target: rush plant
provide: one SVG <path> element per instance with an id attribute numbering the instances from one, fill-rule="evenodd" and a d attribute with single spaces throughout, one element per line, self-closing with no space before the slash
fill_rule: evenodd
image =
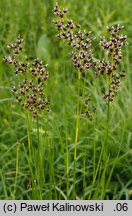
<path id="1" fill-rule="evenodd" d="M 10 43 L 7 47 L 11 52 L 11 56 L 4 56 L 3 61 L 7 64 L 11 64 L 14 68 L 15 74 L 17 77 L 16 85 L 12 86 L 11 91 L 14 93 L 16 101 L 21 105 L 25 113 L 27 122 L 28 153 L 26 148 L 24 144 L 23 147 L 26 155 L 30 170 L 31 178 L 32 192 L 32 196 L 35 198 L 42 199 L 42 193 L 44 177 L 44 172 L 42 172 L 43 168 L 43 143 L 40 142 L 40 129 L 39 118 L 43 116 L 45 111 L 49 113 L 50 107 L 50 102 L 46 98 L 45 93 L 45 89 L 49 75 L 47 71 L 47 64 L 43 64 L 43 62 L 37 58 L 38 59 L 31 59 L 27 57 L 22 57 L 21 53 L 23 48 L 23 39 L 19 36 L 18 36 L 15 43 Z M 36 125 L 37 137 L 37 161 L 35 156 L 33 158 L 34 147 L 33 140 L 31 132 L 33 125 L 33 121 Z M 18 153 L 16 162 L 17 172 L 18 174 Z M 16 186 L 16 182 L 15 180 L 14 193 L 13 197 L 15 198 Z"/>
<path id="2" fill-rule="evenodd" d="M 119 33 L 124 27 L 118 24 L 114 26 L 110 27 L 107 26 L 107 30 L 112 35 L 108 41 L 105 37 L 100 37 L 100 44 L 106 52 L 103 53 L 104 58 L 100 60 L 101 59 L 95 59 L 95 54 L 91 47 L 94 41 L 92 36 L 90 36 L 90 32 L 82 29 L 80 25 L 74 23 L 73 21 L 66 18 L 67 9 L 60 9 L 57 3 L 56 4 L 53 11 L 56 18 L 54 21 L 54 23 L 58 31 L 57 37 L 68 43 L 71 48 L 71 57 L 74 65 L 78 70 L 78 100 L 77 104 L 76 125 L 75 137 L 74 150 L 74 164 L 73 199 L 75 199 L 76 190 L 75 181 L 76 183 L 77 152 L 77 148 L 79 140 L 79 129 L 81 113 L 85 114 L 89 120 L 93 120 L 93 114 L 96 110 L 96 105 L 92 106 L 92 113 L 90 109 L 91 100 L 91 96 L 88 95 L 87 96 L 82 104 L 80 104 L 80 97 L 84 98 L 86 91 L 87 93 L 86 79 L 89 79 L 87 70 L 89 69 L 93 71 L 95 77 L 91 81 L 96 88 L 96 77 L 104 76 L 105 81 L 108 85 L 107 90 L 103 93 L 103 97 L 101 97 L 107 101 L 107 106 L 106 127 L 104 139 L 101 150 L 99 159 L 95 171 L 95 164 L 93 164 L 93 169 L 94 175 L 90 194 L 88 199 L 95 198 L 100 195 L 99 194 L 100 187 L 102 187 L 102 191 L 100 197 L 102 199 L 104 199 L 114 167 L 115 167 L 115 162 L 112 168 L 107 181 L 106 180 L 106 175 L 108 166 L 109 168 L 110 155 L 108 150 L 109 136 L 110 107 L 113 102 L 121 84 L 121 80 L 126 74 L 124 70 L 121 70 L 120 64 L 123 59 L 122 48 L 123 46 L 127 45 L 127 36 Z M 94 193 L 92 193 L 97 177 L 100 173 L 101 160 L 105 161 L 103 171 L 100 178 L 99 190 Z M 94 160 L 96 153 L 96 147 L 94 144 Z M 91 88 L 90 95 L 93 93 Z M 118 73 L 118 67 L 120 71 Z M 106 60 L 104 59 L 106 56 Z"/>
<path id="3" fill-rule="evenodd" d="M 128 190 L 124 180 L 121 192 L 117 193 L 120 189 L 117 182 L 120 177 L 117 173 L 121 166 L 121 159 L 126 157 L 129 151 L 122 153 L 123 145 L 126 141 L 130 144 L 131 134 L 127 137 L 125 118 L 122 121 L 122 125 L 117 124 L 116 119 L 120 118 L 120 112 L 116 118 L 114 113 L 120 108 L 121 98 L 119 93 L 121 89 L 121 83 L 127 74 L 124 69 L 123 58 L 125 59 L 122 48 L 127 45 L 127 36 L 121 33 L 124 27 L 119 24 L 106 26 L 106 31 L 99 32 L 94 37 L 92 32 L 86 30 L 72 19 L 68 19 L 68 10 L 65 8 L 61 9 L 56 2 L 54 9 L 51 2 L 46 4 L 48 13 L 44 10 L 37 21 L 34 15 L 29 20 L 33 25 L 32 31 L 36 27 L 35 31 L 39 29 L 39 33 L 35 34 L 35 45 L 37 45 L 36 40 L 38 36 L 43 28 L 42 22 L 45 16 L 45 22 L 44 29 L 49 33 L 41 36 L 39 43 L 39 47 L 44 43 L 44 53 L 50 55 L 50 45 L 47 43 L 53 35 L 53 41 L 51 41 L 53 58 L 48 58 L 52 61 L 51 68 L 53 72 L 49 83 L 48 64 L 44 64 L 39 58 L 33 58 L 25 56 L 23 48 L 24 39 L 18 36 L 15 42 L 11 43 L 7 46 L 8 54 L 3 59 L 4 63 L 8 65 L 9 71 L 13 67 L 14 73 L 8 84 L 11 88 L 11 95 L 13 93 L 16 106 L 11 106 L 16 110 L 19 106 L 22 111 L 19 116 L 19 111 L 13 115 L 13 127 L 12 131 L 13 141 L 9 138 L 9 143 L 14 142 L 4 155 L 8 155 L 7 158 L 2 155 L 1 160 L 5 161 L 12 157 L 12 164 L 8 163 L 0 171 L 2 190 L 6 198 L 17 199 L 58 199 L 113 199 L 123 197 L 121 193 Z M 47 19 L 47 15 L 52 16 L 54 15 L 54 24 L 50 23 L 51 19 Z M 16 153 L 16 158 L 14 160 L 11 150 L 15 147 Z M 35 3 L 39 5 L 38 10 L 43 9 L 41 0 Z M 52 94 L 53 90 L 51 105 L 46 93 Z M 54 32 L 53 25 L 55 26 L 57 32 L 56 39 L 52 33 Z M 64 42 L 63 48 L 58 46 L 59 40 Z M 113 185 L 114 180 L 113 176 L 116 169 L 117 177 Z M 17 123 L 16 114 L 20 125 L 20 131 L 17 127 Z M 8 124 L 6 117 L 3 121 L 6 127 Z M 70 55 L 65 50 L 66 45 L 70 51 Z M 98 34 L 106 35 L 96 39 Z M 28 30 L 29 36 L 29 42 L 32 34 Z M 124 174 L 126 169 L 126 164 L 124 170 L 119 173 Z M 30 4 L 30 15 L 33 4 Z M 92 4 L 97 8 L 97 2 Z M 6 172 L 11 166 L 11 172 Z M 11 183 L 11 189 L 6 186 Z M 6 150 L 6 142 L 6 141 L 3 145 Z M 52 111 L 49 115 L 50 107 Z M 4 138 L 9 133 L 5 133 Z M 71 65 L 67 63 L 71 61 Z M 25 32 L 20 29 L 20 32 Z M 130 186 L 131 180 L 128 183 Z M 112 189 L 116 187 L 115 191 Z"/>

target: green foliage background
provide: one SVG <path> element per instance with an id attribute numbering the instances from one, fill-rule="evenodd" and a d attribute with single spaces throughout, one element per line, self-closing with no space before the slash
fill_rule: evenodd
<path id="1" fill-rule="evenodd" d="M 0 199 L 8 198 L 12 199 L 15 172 L 16 154 L 16 144 L 18 139 L 26 144 L 26 131 L 25 116 L 22 109 L 14 101 L 10 88 L 15 81 L 15 76 L 12 67 L 3 64 L 2 60 L 3 56 L 8 55 L 6 45 L 11 42 L 14 42 L 17 36 L 20 35 L 24 38 L 25 42 L 24 54 L 33 57 L 39 56 L 45 62 L 49 64 L 48 68 L 50 76 L 47 87 L 47 95 L 50 99 L 52 112 L 48 117 L 49 126 L 47 130 L 45 119 L 41 121 L 42 138 L 48 132 L 50 141 L 54 147 L 50 153 L 54 153 L 54 158 L 44 157 L 45 165 L 46 181 L 50 183 L 49 164 L 54 162 L 55 177 L 55 181 L 58 188 L 58 195 L 53 194 L 48 196 L 44 194 L 43 199 L 64 199 L 65 189 L 65 148 L 62 147 L 67 141 L 69 146 L 69 163 L 72 168 L 72 152 L 74 140 L 76 105 L 77 92 L 76 89 L 76 78 L 77 74 L 76 70 L 72 64 L 69 47 L 55 36 L 57 32 L 53 23 L 54 16 L 52 11 L 55 3 L 53 0 L 1 0 L 0 3 L 0 167 L 1 171 L 0 188 Z M 68 7 L 68 17 L 77 23 L 81 24 L 82 28 L 92 31 L 92 35 L 96 37 L 94 44 L 95 56 L 98 58 L 103 55 L 98 43 L 101 35 L 106 35 L 106 25 L 113 25 L 119 23 L 125 26 L 124 32 L 128 37 L 129 46 L 124 48 L 124 60 L 121 67 L 125 69 L 127 75 L 121 87 L 117 97 L 112 107 L 112 113 L 110 122 L 109 151 L 111 155 L 111 163 L 118 150 L 120 142 L 122 145 L 118 161 L 112 177 L 106 199 L 131 199 L 132 189 L 132 72 L 132 62 L 129 60 L 132 59 L 132 45 L 131 40 L 132 30 L 131 26 L 132 14 L 132 4 L 131 0 L 72 0 L 58 1 L 60 7 Z M 89 122 L 85 119 L 81 121 L 79 136 L 78 152 L 77 195 L 78 198 L 83 198 L 82 193 L 83 151 L 86 153 L 88 173 L 86 175 L 86 181 L 89 189 L 92 179 L 93 153 L 93 143 L 95 139 L 97 143 L 97 148 L 96 161 L 98 161 L 105 126 L 106 112 L 106 103 L 101 99 L 102 80 L 93 90 L 97 111 L 97 125 L 93 122 Z M 19 165 L 19 171 L 17 187 L 16 199 L 32 199 L 31 194 L 26 182 L 30 179 L 29 172 L 24 152 L 20 144 Z M 88 82 L 92 84 L 92 79 L 96 79 L 93 72 L 89 71 L 89 78 Z M 32 132 L 35 140 L 35 129 L 33 125 Z M 48 146 L 45 146 L 45 153 L 48 152 Z M 56 120 L 56 125 L 53 121 L 53 115 Z M 71 174 L 70 181 L 72 186 L 72 179 Z M 71 198 L 69 189 L 69 199 Z M 97 181 L 94 190 L 98 184 Z"/>

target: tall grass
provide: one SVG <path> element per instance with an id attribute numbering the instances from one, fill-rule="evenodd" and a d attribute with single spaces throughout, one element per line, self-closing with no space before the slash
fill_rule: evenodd
<path id="1" fill-rule="evenodd" d="M 84 77 L 85 84 L 78 82 L 77 72 L 73 65 L 69 55 L 70 51 L 66 44 L 60 41 L 55 37 L 56 33 L 53 22 L 53 13 L 52 11 L 55 1 L 38 1 L 34 0 L 24 1 L 2 1 L 0 3 L 1 13 L 0 24 L 1 28 L 0 41 L 0 104 L 0 150 L 1 154 L 0 159 L 0 199 L 131 199 L 132 182 L 131 178 L 132 174 L 132 162 L 131 158 L 132 152 L 132 118 L 131 109 L 132 103 L 131 96 L 132 92 L 131 87 L 132 82 L 131 75 L 131 42 L 124 52 L 124 59 L 121 67 L 126 69 L 127 74 L 126 78 L 123 82 L 116 98 L 113 104 L 109 106 L 101 97 L 102 86 L 107 87 L 104 78 L 96 79 L 95 85 L 92 83 L 93 77 L 92 70 L 89 71 L 86 78 Z M 16 80 L 13 70 L 10 66 L 5 66 L 2 61 L 3 56 L 8 55 L 6 46 L 9 42 L 14 41 L 19 34 L 25 38 L 25 45 L 24 54 L 33 57 L 41 57 L 45 62 L 48 55 L 49 72 L 50 76 L 45 94 L 50 98 L 51 106 L 51 112 L 45 115 L 39 114 L 37 120 L 32 120 L 14 100 L 13 96 L 10 89 Z M 102 58 L 102 53 L 98 45 L 100 35 L 106 35 L 105 26 L 119 23 L 125 25 L 125 32 L 128 36 L 129 42 L 131 35 L 130 14 L 131 1 L 99 1 L 78 1 L 75 5 L 73 0 L 60 3 L 63 9 L 66 5 L 69 9 L 68 16 L 82 25 L 82 28 L 90 30 L 96 37 L 94 44 L 95 58 Z M 86 88 L 88 93 L 92 87 L 93 98 L 93 102 L 96 103 L 96 116 L 91 122 L 83 116 L 79 116 L 78 104 L 80 103 L 79 88 Z M 47 49 L 45 42 L 46 40 L 50 42 Z M 37 48 L 41 42 L 43 49 Z"/>

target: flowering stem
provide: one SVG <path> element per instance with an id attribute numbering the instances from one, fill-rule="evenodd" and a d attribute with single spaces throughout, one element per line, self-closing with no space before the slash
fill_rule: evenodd
<path id="1" fill-rule="evenodd" d="M 37 125 L 37 137 L 38 151 L 38 163 L 37 170 L 38 168 L 36 175 L 37 179 L 38 177 L 38 181 L 39 195 L 39 199 L 42 199 L 42 192 L 41 194 L 42 188 L 42 175 L 43 177 L 42 172 L 43 168 L 42 167 L 42 152 L 40 142 L 40 138 L 39 123 L 39 117 L 37 112 L 37 123 L 36 121 Z"/>
<path id="2" fill-rule="evenodd" d="M 32 163 L 32 157 L 31 154 L 32 156 L 31 151 L 31 141 L 30 128 L 30 122 L 29 111 L 27 114 L 27 131 L 28 143 L 29 157 L 31 165 Z"/>
<path id="3" fill-rule="evenodd" d="M 36 120 L 37 126 L 37 138 L 38 150 L 38 154 L 40 162 L 41 162 L 41 152 L 40 139 L 39 126 L 39 117 L 37 112 L 37 120 L 36 118 L 37 122 Z"/>
<path id="4" fill-rule="evenodd" d="M 107 109 L 107 126 L 106 133 L 105 146 L 105 158 L 104 156 L 105 161 L 106 161 L 108 154 L 108 142 L 109 130 L 109 126 L 110 112 L 110 102 L 108 98 Z"/>
<path id="5" fill-rule="evenodd" d="M 75 188 L 76 180 L 76 169 L 77 153 L 77 145 L 78 141 L 79 129 L 79 119 L 80 121 L 79 117 L 80 113 L 79 108 L 80 102 L 79 104 L 80 98 L 80 72 L 78 69 L 78 96 L 77 109 L 76 124 L 75 134 L 75 138 L 74 153 L 74 172 L 73 187 L 73 199 L 77 198 L 76 197 L 76 186 Z"/>
<path id="6" fill-rule="evenodd" d="M 103 177 L 102 186 L 101 200 L 103 196 L 103 200 L 104 199 L 105 189 L 106 179 L 107 165 L 108 167 L 107 161 L 109 161 L 110 157 L 110 155 L 108 153 L 108 146 L 109 134 L 109 130 L 110 114 L 110 100 L 108 96 L 107 109 L 107 120 L 106 118 L 107 123 L 106 134 L 104 145 L 104 164 L 105 168 L 103 172 L 105 174 L 102 174 Z M 109 76 L 109 89 L 108 89 L 110 92 L 110 87 L 112 76 L 112 72 Z"/>

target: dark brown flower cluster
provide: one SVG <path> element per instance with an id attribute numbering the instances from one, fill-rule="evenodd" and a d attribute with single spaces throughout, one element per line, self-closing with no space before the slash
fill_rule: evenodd
<path id="1" fill-rule="evenodd" d="M 114 100 L 115 96 L 117 93 L 121 83 L 120 79 L 123 77 L 125 77 L 126 73 L 125 75 L 125 71 L 123 71 L 119 73 L 119 75 L 114 74 L 112 77 L 112 80 L 110 84 L 108 92 L 107 92 L 102 96 L 106 99 L 109 99 L 110 103 L 111 102 Z"/>
<path id="2" fill-rule="evenodd" d="M 16 74 L 20 73 L 18 72 L 22 73 L 26 72 L 26 70 L 27 64 L 23 62 L 19 62 L 17 58 L 19 54 L 23 47 L 23 40 L 19 35 L 16 40 L 16 43 L 13 44 L 12 42 L 11 44 L 7 45 L 7 48 L 11 50 L 12 52 L 12 56 L 6 56 L 3 58 L 4 62 L 10 64 L 14 65 Z"/>
<path id="3" fill-rule="evenodd" d="M 54 10 L 53 10 L 58 19 L 54 21 L 54 22 L 59 33 L 57 36 L 58 37 L 63 39 L 68 42 L 68 43 L 73 49 L 72 54 L 71 52 L 72 58 L 72 60 L 75 67 L 79 68 L 80 72 L 82 72 L 86 69 L 88 69 L 92 67 L 95 67 L 96 63 L 97 62 L 93 61 L 93 56 L 91 48 L 91 46 L 93 39 L 94 38 L 90 37 L 90 32 L 84 31 L 81 30 L 81 26 L 79 25 L 77 25 L 71 20 L 64 19 L 65 14 L 67 13 L 67 9 L 60 10 L 60 9 L 56 3 Z"/>
<path id="4" fill-rule="evenodd" d="M 82 105 L 83 104 L 82 108 L 82 112 L 81 113 L 85 116 L 91 121 L 93 120 L 93 115 L 96 111 L 96 108 L 92 105 L 91 100 L 91 96 L 87 96 L 89 97 L 84 99 L 86 100 L 83 99 Z"/>
<path id="5" fill-rule="evenodd" d="M 11 44 L 7 46 L 10 50 L 11 49 L 13 53 L 12 56 L 4 57 L 4 62 L 11 64 L 15 67 L 15 73 L 19 75 L 20 73 L 21 75 L 22 80 L 21 82 L 17 87 L 15 86 L 12 87 L 12 92 L 14 92 L 16 96 L 17 101 L 25 108 L 29 110 L 32 114 L 34 118 L 35 118 L 38 112 L 43 110 L 46 108 L 48 112 L 49 110 L 49 102 L 46 98 L 45 100 L 44 88 L 47 82 L 47 80 L 49 76 L 46 70 L 46 69 L 48 65 L 43 65 L 42 61 L 38 59 L 30 60 L 26 57 L 22 63 L 19 59 L 18 56 L 23 47 L 22 44 L 23 43 L 23 39 L 19 36 L 17 39 L 15 44 Z"/>
<path id="6" fill-rule="evenodd" d="M 121 48 L 126 45 L 127 45 L 127 36 L 125 35 L 119 35 L 120 32 L 123 28 L 123 26 L 120 26 L 118 23 L 118 25 L 110 27 L 109 29 L 107 26 L 108 31 L 111 33 L 111 37 L 109 41 L 107 41 L 105 37 L 102 37 L 100 40 L 100 44 L 106 51 L 107 49 L 107 55 L 108 55 L 110 59 L 109 61 L 105 61 L 104 59 L 100 60 L 98 66 L 96 67 L 98 76 L 100 75 L 107 74 L 109 77 L 109 90 L 104 94 L 104 98 L 110 100 L 108 101 L 113 101 L 114 98 L 119 88 L 121 82 L 121 78 L 125 76 L 125 72 L 124 71 L 119 73 L 117 73 L 117 69 L 120 64 L 123 57 Z"/>

